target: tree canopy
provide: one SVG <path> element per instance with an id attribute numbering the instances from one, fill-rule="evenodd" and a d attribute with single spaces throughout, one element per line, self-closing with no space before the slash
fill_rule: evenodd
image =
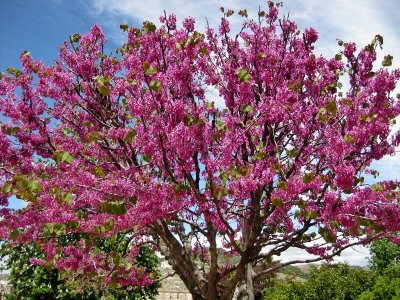
<path id="1" fill-rule="evenodd" d="M 400 262 L 400 245 L 392 243 L 387 239 L 380 239 L 373 242 L 370 246 L 370 255 L 371 253 L 370 262 L 370 267 L 375 270 L 382 271 L 390 267 L 398 265 Z"/>
<path id="2" fill-rule="evenodd" d="M 365 292 L 370 293 L 369 289 L 374 285 L 376 277 L 375 273 L 369 270 L 358 267 L 354 267 L 344 264 L 330 265 L 324 264 L 320 266 L 312 266 L 307 280 L 301 282 L 298 277 L 288 281 L 283 280 L 274 282 L 276 284 L 264 290 L 264 295 L 265 299 L 283 300 L 305 300 L 345 300 L 358 299 Z M 361 298 L 364 299 L 380 299 L 378 298 Z"/>
<path id="3" fill-rule="evenodd" d="M 47 258 L 35 260 L 37 264 L 52 262 L 58 269 L 96 273 L 110 284 L 145 286 L 154 281 L 142 266 L 135 264 L 141 245 L 147 244 L 162 253 L 183 281 L 195 299 L 228 299 L 242 295 L 253 298 L 253 280 L 291 264 L 329 259 L 353 245 L 369 242 L 384 235 L 398 241 L 393 233 L 400 230 L 399 185 L 397 181 L 378 181 L 371 186 L 364 178 L 378 173 L 370 168 L 372 162 L 394 153 L 400 137 L 393 125 L 400 112 L 399 100 L 392 95 L 400 75 L 400 70 L 391 70 L 392 56 L 387 55 L 382 63 L 376 63 L 377 51 L 383 44 L 383 37 L 376 35 L 370 44 L 358 49 L 354 43 L 339 41 L 342 49 L 333 59 L 315 55 L 313 47 L 319 36 L 315 29 L 307 27 L 302 34 L 293 21 L 285 17 L 279 18 L 278 5 L 268 1 L 268 9 L 259 11 L 257 20 L 250 19 L 246 10 L 237 12 L 244 22 L 240 32 L 231 33 L 230 22 L 235 12 L 221 8 L 222 18 L 218 28 L 207 28 L 203 34 L 195 30 L 195 20 L 189 16 L 179 25 L 174 14 L 162 16 L 159 27 L 147 20 L 140 29 L 122 24 L 121 29 L 127 33 L 127 42 L 113 55 L 105 51 L 106 38 L 97 24 L 86 35 L 74 34 L 60 48 L 59 59 L 48 67 L 25 51 L 21 56 L 22 70 L 11 67 L 0 78 L 0 170 L 1 238 L 16 244 L 31 241 L 42 244 Z M 95 238 L 112 236 L 123 232 L 131 241 L 125 254 L 109 253 L 96 247 Z M 296 259 L 283 263 L 271 264 L 273 258 L 292 248 L 300 248 L 315 256 L 306 260 Z M 6 207 L 14 196 L 28 202 L 27 208 L 15 212 Z M 83 234 L 78 244 L 59 243 L 60 238 L 72 233 Z M 257 269 L 259 263 L 270 267 Z"/>
<path id="4" fill-rule="evenodd" d="M 341 299 L 373 300 L 400 299 L 400 267 L 396 259 L 399 246 L 392 243 L 385 238 L 374 241 L 371 245 L 370 250 L 370 269 L 351 266 L 344 264 L 336 264 L 332 265 L 324 264 L 320 266 L 312 266 L 310 271 L 307 275 L 305 280 L 301 278 L 294 272 L 294 276 L 279 280 L 275 279 L 264 290 L 265 299 L 283 300 L 288 299 L 329 300 L 333 299 L 337 300 Z"/>

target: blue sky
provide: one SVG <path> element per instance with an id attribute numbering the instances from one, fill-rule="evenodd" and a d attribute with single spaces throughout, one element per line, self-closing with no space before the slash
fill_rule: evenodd
<path id="1" fill-rule="evenodd" d="M 3 70 L 8 66 L 14 66 L 19 64 L 19 55 L 24 49 L 29 50 L 35 58 L 40 58 L 46 64 L 50 63 L 57 58 L 57 46 L 61 44 L 72 34 L 78 32 L 88 32 L 91 26 L 95 23 L 103 24 L 98 18 L 90 14 L 91 10 L 79 1 L 26 0 L 18 0 L 12 1 L 4 0 L 0 0 L 0 35 L 2 39 L 0 50 L 0 69 Z"/>
<path id="2" fill-rule="evenodd" d="M 78 0 L 0 0 L 0 34 L 2 38 L 0 50 L 0 70 L 4 70 L 8 65 L 18 65 L 19 54 L 26 49 L 30 51 L 34 57 L 42 59 L 46 64 L 57 58 L 57 47 L 71 34 L 78 32 L 83 33 L 88 32 L 91 26 L 96 23 L 102 27 L 110 41 L 109 47 L 113 50 L 125 39 L 119 28 L 119 23 L 126 22 L 132 25 L 138 25 L 144 20 L 148 19 L 156 22 L 164 10 L 175 13 L 181 21 L 184 17 L 190 15 L 196 17 L 198 30 L 203 30 L 206 17 L 212 26 L 217 23 L 221 15 L 218 8 L 222 5 L 236 11 L 246 7 L 254 16 L 259 6 L 266 7 L 266 1 L 216 0 L 185 0 L 151 0 L 147 1 L 127 0 L 94 0 L 90 1 Z M 302 28 L 311 26 L 316 28 L 320 33 L 317 52 L 331 55 L 337 51 L 336 38 L 340 38 L 348 41 L 355 41 L 362 46 L 371 41 L 375 34 L 380 33 L 384 38 L 384 52 L 394 55 L 396 64 L 400 55 L 400 11 L 400 2 L 396 0 L 375 1 L 369 0 L 287 0 L 284 4 L 283 12 L 290 15 Z M 240 25 L 233 20 L 234 26 Z"/>
<path id="3" fill-rule="evenodd" d="M 194 16 L 197 21 L 197 30 L 202 31 L 206 25 L 206 17 L 211 26 L 215 26 L 220 18 L 220 5 L 237 11 L 246 7 L 250 14 L 255 16 L 259 6 L 266 8 L 266 1 L 214 0 L 166 0 L 151 0 L 145 1 L 125 0 L 0 0 L 0 71 L 4 71 L 9 66 L 19 67 L 19 55 L 24 50 L 29 50 L 34 58 L 42 60 L 47 65 L 57 59 L 58 52 L 57 47 L 73 33 L 87 33 L 93 24 L 97 23 L 102 27 L 109 40 L 108 49 L 113 51 L 124 42 L 124 36 L 118 25 L 125 22 L 133 26 L 139 26 L 143 20 L 150 20 L 157 23 L 164 10 L 175 13 L 180 21 L 187 16 Z M 321 36 L 317 44 L 316 53 L 332 56 L 340 50 L 336 42 L 336 38 L 356 42 L 361 47 L 371 41 L 376 34 L 381 34 L 384 38 L 384 49 L 379 55 L 381 60 L 386 53 L 394 56 L 394 66 L 400 67 L 400 2 L 396 0 L 291 0 L 287 0 L 282 11 L 296 21 L 301 29 L 308 27 L 315 27 Z M 396 156 L 386 158 L 375 164 L 384 179 L 397 178 L 400 165 L 400 158 Z M 355 264 L 366 264 L 365 257 L 369 254 L 365 248 L 349 249 L 342 256 L 342 260 Z M 283 260 L 293 256 L 300 257 L 306 254 L 294 250 L 286 255 Z M 239 27 L 239 19 L 232 19 L 233 32 Z"/>

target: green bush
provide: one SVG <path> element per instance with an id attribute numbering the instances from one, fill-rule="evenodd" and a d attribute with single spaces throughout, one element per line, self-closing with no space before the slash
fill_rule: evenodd
<path id="1" fill-rule="evenodd" d="M 400 266 L 391 266 L 386 269 L 377 277 L 375 282 L 373 286 L 369 290 L 364 292 L 360 296 L 357 300 L 400 300 Z"/>
<path id="2" fill-rule="evenodd" d="M 277 282 L 274 287 L 264 290 L 264 298 L 278 300 L 343 300 L 356 299 L 362 293 L 368 289 L 374 282 L 375 273 L 365 269 L 352 267 L 345 264 L 339 264 L 335 265 L 322 265 L 318 267 L 313 266 L 310 272 L 309 279 L 303 282 L 301 281 Z"/>
<path id="3" fill-rule="evenodd" d="M 5 263 L 3 270 L 9 271 L 8 281 L 11 287 L 11 292 L 4 299 L 11 300 L 50 300 L 54 299 L 69 300 L 117 300 L 150 299 L 154 299 L 161 284 L 157 283 L 142 288 L 134 286 L 130 286 L 122 287 L 118 285 L 107 286 L 93 274 L 87 274 L 82 277 L 70 272 L 60 272 L 49 265 L 40 266 L 32 265 L 28 260 L 33 257 L 38 258 L 44 258 L 43 252 L 34 244 L 21 244 L 13 248 L 8 244 L 3 244 L 1 248 L 0 255 L 3 259 Z M 152 272 L 158 275 L 157 268 L 159 263 L 159 259 L 148 247 L 142 246 L 141 250 L 137 258 L 137 264 L 145 268 L 148 272 Z M 111 251 L 120 251 L 119 245 L 116 241 L 117 237 L 112 237 L 100 241 L 100 247 L 107 248 Z"/>

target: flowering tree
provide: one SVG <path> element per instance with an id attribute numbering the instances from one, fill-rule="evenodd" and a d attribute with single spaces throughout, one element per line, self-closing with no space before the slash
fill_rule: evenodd
<path id="1" fill-rule="evenodd" d="M 364 174 L 377 174 L 368 168 L 372 162 L 392 153 L 400 138 L 391 126 L 400 112 L 399 102 L 391 94 L 400 76 L 399 70 L 388 71 L 393 57 L 386 56 L 382 66 L 373 69 L 377 49 L 384 41 L 378 34 L 371 43 L 357 52 L 355 43 L 341 43 L 344 49 L 332 59 L 316 56 L 312 51 L 319 34 L 311 28 L 300 34 L 295 23 L 286 18 L 278 20 L 278 8 L 270 1 L 268 12 L 260 11 L 258 20 L 249 19 L 245 10 L 238 12 L 244 21 L 242 30 L 236 35 L 230 33 L 229 18 L 234 12 L 225 10 L 218 30 L 209 28 L 202 34 L 194 30 L 194 20 L 188 17 L 179 28 L 174 15 L 162 17 L 159 29 L 152 22 L 144 22 L 142 28 L 121 27 L 128 35 L 128 41 L 113 57 L 103 51 L 106 40 L 98 25 L 85 35 L 74 34 L 60 47 L 59 60 L 49 67 L 24 52 L 21 57 L 23 70 L 8 68 L 8 75 L 1 74 L 0 89 L 1 132 L 0 137 L 0 173 L 2 185 L 1 236 L 16 243 L 31 241 L 41 244 L 49 259 L 60 269 L 95 272 L 111 284 L 146 286 L 152 282 L 151 276 L 134 264 L 141 244 L 151 244 L 163 254 L 183 281 L 195 299 L 253 298 L 253 280 L 286 265 L 332 258 L 348 247 L 399 231 L 398 182 L 386 181 L 370 185 L 364 182 Z M 123 256 L 96 249 L 96 239 L 122 233 L 130 238 Z M 270 264 L 272 259 L 291 248 L 300 248 L 315 256 L 309 259 Z M 14 213 L 6 207 L 12 194 L 28 202 L 28 207 Z M 59 243 L 59 238 L 80 232 L 84 237 L 78 244 Z M 225 107 L 220 108 L 210 92 L 217 89 Z M 349 80 L 349 88 L 342 91 L 342 80 Z M 265 268 L 254 268 L 263 263 Z"/>

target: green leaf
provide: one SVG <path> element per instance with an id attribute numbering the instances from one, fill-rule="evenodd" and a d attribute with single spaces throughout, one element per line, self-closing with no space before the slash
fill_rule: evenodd
<path id="1" fill-rule="evenodd" d="M 279 198 L 273 198 L 271 201 L 272 205 L 279 207 L 283 206 L 284 204 L 283 200 Z"/>
<path id="2" fill-rule="evenodd" d="M 74 196 L 73 194 L 67 193 L 63 193 L 63 199 L 64 203 L 69 204 L 67 205 L 72 205 L 73 201 L 72 203 L 72 200 Z"/>
<path id="3" fill-rule="evenodd" d="M 140 29 L 136 28 L 134 31 L 135 36 L 139 38 L 142 37 L 142 33 Z"/>
<path id="4" fill-rule="evenodd" d="M 175 48 L 178 52 L 183 46 L 183 42 L 181 41 L 179 42 L 177 42 L 175 46 Z"/>
<path id="5" fill-rule="evenodd" d="M 381 47 L 383 44 L 383 37 L 379 34 L 376 35 L 374 40 L 377 41 L 380 45 Z"/>
<path id="6" fill-rule="evenodd" d="M 100 207 L 100 208 L 102 212 L 111 214 L 116 215 L 121 215 L 125 214 L 127 210 L 124 202 L 122 201 L 115 201 L 111 202 L 103 202 Z"/>
<path id="7" fill-rule="evenodd" d="M 18 230 L 14 230 L 12 231 L 11 231 L 9 236 L 11 240 L 15 240 L 19 237 L 20 233 L 20 231 Z"/>
<path id="8" fill-rule="evenodd" d="M 341 103 L 348 106 L 352 106 L 353 105 L 353 101 L 351 99 L 345 98 L 347 99 L 343 99 Z"/>
<path id="9" fill-rule="evenodd" d="M 179 193 L 182 189 L 182 185 L 180 184 L 175 184 L 173 187 L 174 192 Z"/>
<path id="10" fill-rule="evenodd" d="M 128 199 L 131 204 L 135 205 L 137 203 L 138 197 L 136 196 L 131 196 L 133 197 L 129 197 Z"/>
<path id="11" fill-rule="evenodd" d="M 56 224 L 54 227 L 54 233 L 58 236 L 64 235 L 66 232 L 66 226 L 63 224 Z"/>
<path id="12" fill-rule="evenodd" d="M 375 185 L 374 183 L 371 187 L 372 191 L 376 192 L 383 191 L 384 191 L 384 186 L 380 184 L 376 183 Z"/>
<path id="13" fill-rule="evenodd" d="M 213 101 L 211 102 L 206 102 L 206 108 L 209 109 L 209 110 L 214 108 L 215 103 Z M 398 93 L 399 97 L 397 98 L 400 98 L 400 93 L 399 95 Z"/>
<path id="14" fill-rule="evenodd" d="M 20 129 L 18 126 L 13 126 L 15 127 L 8 128 L 6 131 L 6 133 L 12 135 L 18 133 Z"/>
<path id="15" fill-rule="evenodd" d="M 320 108 L 318 112 L 318 119 L 322 122 L 324 123 L 328 123 L 329 119 L 329 116 L 327 114 L 327 109 L 325 108 Z"/>
<path id="16" fill-rule="evenodd" d="M 336 228 L 336 229 L 340 228 L 340 223 L 338 221 L 334 220 L 331 222 L 331 226 L 332 228 Z"/>
<path id="17" fill-rule="evenodd" d="M 157 68 L 152 66 L 147 62 L 146 61 L 143 65 L 143 69 L 144 71 L 146 76 L 147 76 L 157 73 Z"/>
<path id="18" fill-rule="evenodd" d="M 22 71 L 19 70 L 12 67 L 7 67 L 6 69 L 8 73 L 15 76 L 16 77 L 20 77 L 18 76 L 22 75 Z"/>
<path id="19" fill-rule="evenodd" d="M 315 174 L 313 173 L 308 173 L 304 175 L 303 177 L 303 181 L 306 185 L 307 184 L 314 180 L 315 176 Z"/>
<path id="20" fill-rule="evenodd" d="M 246 9 L 242 9 L 244 10 L 239 10 L 238 15 L 239 15 L 243 17 L 247 17 L 246 18 L 248 17 L 248 13 Z"/>
<path id="21" fill-rule="evenodd" d="M 13 177 L 14 182 L 15 182 L 18 189 L 25 190 L 27 187 L 27 181 L 28 183 L 27 177 L 26 175 L 16 174 Z"/>
<path id="22" fill-rule="evenodd" d="M 295 158 L 297 156 L 298 152 L 296 149 L 290 149 L 292 150 L 287 150 L 287 156 L 291 158 Z"/>
<path id="23" fill-rule="evenodd" d="M 75 87 L 75 91 L 78 93 L 80 93 L 84 90 L 83 89 L 82 85 L 78 83 L 79 84 L 77 84 L 73 87 Z"/>
<path id="24" fill-rule="evenodd" d="M 342 59 L 342 55 L 340 54 L 336 54 L 335 56 L 335 60 L 340 61 Z"/>
<path id="25" fill-rule="evenodd" d="M 124 138 L 124 142 L 125 141 L 129 143 L 131 143 L 133 139 L 137 134 L 137 131 L 134 129 L 129 129 L 129 130 L 126 134 Z"/>
<path id="26" fill-rule="evenodd" d="M 93 168 L 92 173 L 93 174 L 99 177 L 104 178 L 106 175 L 104 171 L 100 166 L 95 166 L 97 167 Z"/>
<path id="27" fill-rule="evenodd" d="M 216 187 L 213 192 L 214 192 L 213 194 L 214 198 L 218 201 L 220 200 L 227 195 L 228 195 L 228 192 L 225 186 L 221 186 L 220 188 Z"/>
<path id="28" fill-rule="evenodd" d="M 354 176 L 354 182 L 353 186 L 357 186 L 359 184 L 363 184 L 365 180 L 365 178 L 363 176 L 359 177 Z"/>
<path id="29" fill-rule="evenodd" d="M 46 231 L 51 235 L 55 234 L 56 236 L 60 236 L 66 233 L 66 227 L 64 224 L 50 223 L 49 223 L 45 225 L 45 227 Z"/>
<path id="30" fill-rule="evenodd" d="M 187 113 L 184 117 L 183 121 L 185 126 L 189 127 L 193 124 L 195 119 L 192 115 L 188 114 Z"/>
<path id="31" fill-rule="evenodd" d="M 228 9 L 228 11 L 226 13 L 226 17 L 229 17 L 233 15 L 234 13 L 234 11 L 230 9 Z"/>
<path id="32" fill-rule="evenodd" d="M 254 108 L 250 105 L 248 104 L 243 107 L 243 112 L 253 114 L 254 112 Z"/>
<path id="33" fill-rule="evenodd" d="M 241 67 L 243 68 L 239 68 L 237 72 L 238 80 L 241 82 L 247 82 L 247 81 L 251 80 L 251 75 L 249 73 L 247 68 L 245 67 Z"/>
<path id="34" fill-rule="evenodd" d="M 79 42 L 80 38 L 81 40 L 81 35 L 78 33 L 76 33 L 71 36 L 70 37 L 70 41 L 73 43 Z"/>
<path id="35" fill-rule="evenodd" d="M 329 117 L 326 115 L 321 115 L 323 116 L 319 116 L 319 120 L 323 123 L 325 123 L 325 124 L 329 122 Z"/>
<path id="36" fill-rule="evenodd" d="M 71 220 L 66 223 L 66 227 L 69 229 L 73 229 L 74 230 L 79 228 L 80 227 L 80 223 L 77 221 Z"/>
<path id="37" fill-rule="evenodd" d="M 59 205 L 63 205 L 67 204 L 68 205 L 72 205 L 73 202 L 72 202 L 74 195 L 69 193 L 63 192 L 61 195 L 58 191 L 56 195 L 56 200 Z"/>
<path id="38" fill-rule="evenodd" d="M 319 233 L 327 243 L 332 243 L 336 242 L 337 237 L 328 229 L 326 228 L 320 227 L 318 231 Z"/>
<path id="39" fill-rule="evenodd" d="M 363 114 L 359 116 L 359 120 L 365 123 L 369 123 L 372 122 L 373 119 L 372 119 L 370 115 L 366 114 Z"/>
<path id="40" fill-rule="evenodd" d="M 337 112 L 337 106 L 335 101 L 333 100 L 328 100 L 326 107 L 326 110 L 333 115 L 336 116 Z"/>
<path id="41" fill-rule="evenodd" d="M 106 97 L 110 96 L 109 95 L 110 90 L 109 86 L 105 85 L 101 86 L 98 86 L 98 89 L 101 94 Z"/>
<path id="42" fill-rule="evenodd" d="M 11 183 L 7 182 L 3 187 L 3 191 L 4 193 L 8 193 L 11 192 L 12 188 L 12 187 Z"/>
<path id="43" fill-rule="evenodd" d="M 317 218 L 317 213 L 315 211 L 311 211 L 307 210 L 304 213 L 304 218 L 307 220 L 312 220 Z"/>
<path id="44" fill-rule="evenodd" d="M 250 158 L 252 159 L 250 160 L 255 161 L 262 160 L 267 158 L 268 157 L 268 153 L 264 152 L 258 152 Z"/>
<path id="45" fill-rule="evenodd" d="M 57 151 L 53 154 L 53 158 L 56 162 L 58 165 L 61 162 L 67 163 L 68 164 L 72 162 L 73 161 L 73 157 L 67 152 L 63 151 L 59 150 L 61 151 Z"/>
<path id="46" fill-rule="evenodd" d="M 261 58 L 265 58 L 266 56 L 267 55 L 263 52 L 258 52 L 257 57 L 261 59 Z"/>
<path id="47" fill-rule="evenodd" d="M 302 209 L 306 208 L 306 204 L 307 205 L 305 201 L 302 199 L 301 199 L 297 202 L 297 206 Z"/>
<path id="48" fill-rule="evenodd" d="M 33 193 L 37 193 L 41 191 L 42 190 L 42 186 L 37 182 L 39 181 L 33 180 L 29 180 L 27 185 L 28 191 L 32 192 Z"/>
<path id="49" fill-rule="evenodd" d="M 202 54 L 207 55 L 208 54 L 208 50 L 206 48 L 202 47 L 200 47 L 198 52 Z"/>
<path id="50" fill-rule="evenodd" d="M 96 131 L 91 131 L 93 132 L 88 133 L 88 135 L 86 136 L 89 141 L 96 144 L 98 142 L 100 135 L 100 133 Z"/>
<path id="51" fill-rule="evenodd" d="M 155 24 L 149 21 L 145 21 L 144 23 L 143 21 L 143 32 L 146 34 L 152 33 L 156 31 L 156 28 Z"/>
<path id="52" fill-rule="evenodd" d="M 247 174 L 247 173 L 246 169 L 239 167 L 234 167 L 230 169 L 231 173 L 235 179 L 239 179 Z"/>
<path id="53" fill-rule="evenodd" d="M 143 154 L 142 157 L 143 161 L 148 162 L 146 163 L 150 163 L 152 159 L 151 160 L 151 156 L 147 154 Z"/>
<path id="54" fill-rule="evenodd" d="M 391 66 L 392 64 L 393 56 L 389 55 L 385 55 L 387 56 L 384 56 L 384 60 L 382 62 L 382 66 L 387 67 Z"/>
<path id="55" fill-rule="evenodd" d="M 129 30 L 129 26 L 125 23 L 121 23 L 123 24 L 120 24 L 120 29 L 124 31 L 124 32 Z"/>
<path id="56" fill-rule="evenodd" d="M 10 238 L 13 242 L 14 241 L 18 238 L 20 234 L 19 230 L 14 230 L 10 232 Z"/>
<path id="57" fill-rule="evenodd" d="M 109 76 L 97 75 L 99 76 L 95 76 L 93 79 L 97 82 L 95 83 L 101 84 L 105 84 L 110 82 L 110 78 Z"/>
<path id="58" fill-rule="evenodd" d="M 226 130 L 227 127 L 226 127 L 225 123 L 221 120 L 217 120 L 215 123 L 216 128 L 220 131 Z"/>
<path id="59" fill-rule="evenodd" d="M 187 40 L 186 44 L 192 47 L 194 47 L 198 45 L 198 44 L 201 40 L 201 34 L 199 32 L 195 31 L 191 37 Z"/>
<path id="60" fill-rule="evenodd" d="M 150 88 L 155 91 L 157 92 L 161 92 L 162 88 L 162 86 L 161 82 L 153 80 L 150 83 Z"/>
<path id="61" fill-rule="evenodd" d="M 327 110 L 324 106 L 322 109 L 321 107 L 318 111 L 318 114 L 321 115 L 325 115 L 327 112 Z"/>
<path id="62" fill-rule="evenodd" d="M 110 88 L 110 82 L 111 78 L 108 76 L 105 77 L 100 75 L 95 77 L 94 78 L 94 79 L 97 85 L 97 87 L 99 91 L 102 95 L 106 97 L 109 96 Z"/>
<path id="63" fill-rule="evenodd" d="M 355 139 L 353 135 L 349 134 L 345 134 L 344 139 L 344 140 L 346 144 L 351 144 L 355 142 Z"/>
<path id="64" fill-rule="evenodd" d="M 219 175 L 219 177 L 222 181 L 226 181 L 229 180 L 229 174 L 225 172 L 223 172 L 221 171 Z"/>
<path id="65" fill-rule="evenodd" d="M 62 156 L 61 157 L 61 161 L 69 164 L 70 163 L 72 162 L 73 158 L 68 152 L 63 152 Z"/>
<path id="66" fill-rule="evenodd" d="M 285 181 L 280 181 L 277 186 L 279 186 L 277 187 L 281 190 L 284 190 L 288 188 L 288 183 Z"/>

